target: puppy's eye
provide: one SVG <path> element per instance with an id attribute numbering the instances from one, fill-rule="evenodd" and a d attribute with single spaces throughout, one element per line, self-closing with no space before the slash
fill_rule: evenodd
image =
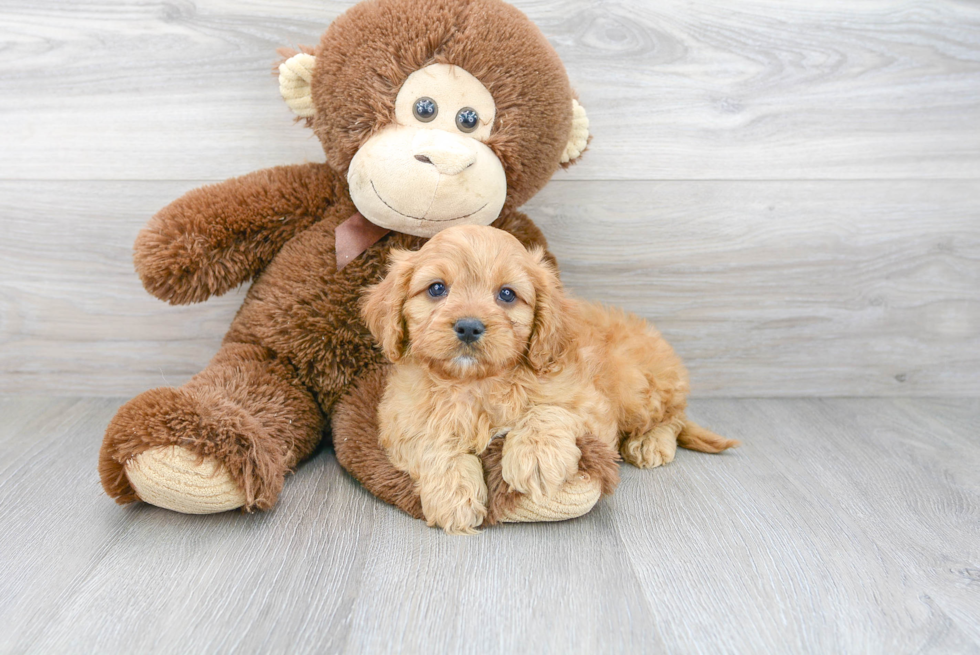
<path id="1" fill-rule="evenodd" d="M 448 290 L 445 284 L 441 282 L 435 282 L 429 286 L 427 291 L 429 296 L 433 298 L 436 298 L 444 296 L 447 294 Z"/>
<path id="2" fill-rule="evenodd" d="M 429 122 L 435 119 L 438 113 L 438 107 L 435 101 L 428 97 L 423 97 L 416 100 L 413 106 L 413 113 L 416 119 L 422 122 Z"/>
<path id="3" fill-rule="evenodd" d="M 460 110 L 457 114 L 456 119 L 456 123 L 459 130 L 465 133 L 469 133 L 474 131 L 477 129 L 479 122 L 479 115 L 474 109 L 466 107 Z"/>
<path id="4" fill-rule="evenodd" d="M 517 298 L 516 294 L 511 288 L 503 287 L 498 293 L 498 299 L 505 303 L 510 303 L 514 302 Z"/>

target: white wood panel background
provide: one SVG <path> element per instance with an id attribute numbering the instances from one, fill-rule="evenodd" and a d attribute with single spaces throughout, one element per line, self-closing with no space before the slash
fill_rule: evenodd
<path id="1" fill-rule="evenodd" d="M 696 394 L 721 396 L 876 395 L 980 395 L 980 3 L 935 0 L 789 3 L 758 0 L 687 2 L 516 1 L 539 24 L 560 53 L 593 123 L 594 141 L 583 163 L 561 174 L 527 209 L 550 238 L 570 285 L 581 295 L 626 306 L 654 320 L 691 365 Z M 171 308 L 144 293 L 132 269 L 130 247 L 138 230 L 154 211 L 194 186 L 268 166 L 323 158 L 308 131 L 292 122 L 270 72 L 277 46 L 315 43 L 322 29 L 351 2 L 91 1 L 0 2 L 0 391 L 129 395 L 156 384 L 179 383 L 201 368 L 213 353 L 243 295 L 240 291 L 195 307 Z"/>

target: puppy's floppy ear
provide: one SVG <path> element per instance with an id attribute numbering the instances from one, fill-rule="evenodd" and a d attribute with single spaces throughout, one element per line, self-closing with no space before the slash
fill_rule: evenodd
<path id="1" fill-rule="evenodd" d="M 534 321 L 528 347 L 527 358 L 530 365 L 534 370 L 543 371 L 563 356 L 569 344 L 569 339 L 566 325 L 565 296 L 555 267 L 547 261 L 547 255 L 543 249 L 537 248 L 531 251 L 531 256 L 534 263 L 530 272 L 534 281 L 536 297 Z"/>
<path id="2" fill-rule="evenodd" d="M 362 303 L 362 313 L 369 330 L 381 346 L 386 357 L 392 362 L 396 362 L 404 355 L 407 332 L 402 310 L 407 297 L 409 284 L 414 270 L 414 253 L 406 250 L 391 250 L 389 269 L 383 281 L 369 289 Z"/>

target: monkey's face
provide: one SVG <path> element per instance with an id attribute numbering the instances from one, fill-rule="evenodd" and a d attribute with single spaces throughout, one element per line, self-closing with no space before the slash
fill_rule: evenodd
<path id="1" fill-rule="evenodd" d="M 369 138 L 355 154 L 347 171 L 352 200 L 359 211 L 371 222 L 386 228 L 427 238 L 446 228 L 459 224 L 488 225 L 496 219 L 507 198 L 507 185 L 505 171 L 499 159 L 485 142 L 490 136 L 496 113 L 493 97 L 480 81 L 461 67 L 433 63 L 413 73 L 405 81 L 396 97 L 394 122 Z"/>

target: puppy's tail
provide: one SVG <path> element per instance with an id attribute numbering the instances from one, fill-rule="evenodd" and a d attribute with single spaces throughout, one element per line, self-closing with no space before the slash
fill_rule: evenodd
<path id="1" fill-rule="evenodd" d="M 707 453 L 717 453 L 741 445 L 739 441 L 723 437 L 687 419 L 677 438 L 678 445 L 684 448 Z"/>

